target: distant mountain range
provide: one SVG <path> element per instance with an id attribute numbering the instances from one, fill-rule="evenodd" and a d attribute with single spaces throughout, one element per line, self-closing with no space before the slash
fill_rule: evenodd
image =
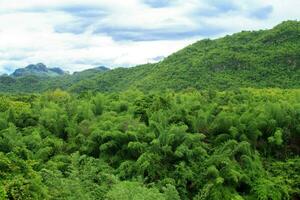
<path id="1" fill-rule="evenodd" d="M 48 77 L 61 76 L 67 74 L 69 74 L 60 68 L 47 68 L 43 63 L 39 63 L 37 64 L 31 64 L 24 68 L 20 68 L 15 70 L 11 75 L 11 76 L 16 77 L 20 77 L 24 76 L 33 75 L 45 77 L 48 76 Z"/>
<path id="2" fill-rule="evenodd" d="M 60 68 L 49 68 L 41 62 L 37 64 L 31 64 L 23 68 L 16 69 L 13 73 L 9 75 L 5 74 L 0 76 L 0 92 L 13 92 L 11 93 L 20 92 L 40 92 L 53 89 L 58 88 L 66 89 L 70 87 L 74 84 L 83 80 L 87 80 L 96 74 L 105 72 L 110 70 L 109 68 L 102 66 L 97 67 L 85 70 L 71 74 L 65 71 Z"/>
<path id="3" fill-rule="evenodd" d="M 214 40 L 205 39 L 197 42 L 171 55 L 158 63 L 142 65 L 130 68 L 119 68 L 111 70 L 102 67 L 94 69 L 87 70 L 70 75 L 56 68 L 52 69 L 46 68 L 40 64 L 35 65 L 15 72 L 11 77 L 4 76 L 0 77 L 0 92 L 40 92 L 59 88 L 80 93 L 88 90 L 104 92 L 109 91 L 121 91 L 134 88 L 144 91 L 163 90 L 169 89 L 174 90 L 181 90 L 189 88 L 204 89 L 216 89 L 220 90 L 246 87 L 263 88 L 268 87 L 291 88 L 300 88 L 300 22 L 296 21 L 286 21 L 269 30 L 251 31 L 245 31 Z"/>
<path id="4" fill-rule="evenodd" d="M 45 65 L 42 63 L 39 63 L 35 64 L 31 64 L 27 66 L 24 68 L 19 68 L 17 69 L 11 74 L 9 76 L 17 78 L 18 77 L 32 76 L 43 77 L 54 77 L 66 75 L 69 75 L 69 72 L 67 72 L 58 67 L 54 68 L 49 68 Z M 82 74 L 95 73 L 102 72 L 110 70 L 109 68 L 102 66 L 98 66 L 100 67 L 97 67 L 85 70 L 78 72 L 74 72 L 74 75 L 78 75 L 77 76 Z"/>

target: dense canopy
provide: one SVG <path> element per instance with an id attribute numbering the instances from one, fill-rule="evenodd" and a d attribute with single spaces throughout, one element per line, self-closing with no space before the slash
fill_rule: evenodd
<path id="1" fill-rule="evenodd" d="M 126 199 L 146 200 L 157 199 L 169 200 L 178 199 L 210 200 L 253 199 L 267 200 L 296 199 L 300 197 L 300 157 L 300 90 L 262 89 L 245 89 L 222 92 L 189 90 L 181 92 L 170 92 L 145 94 L 136 90 L 131 90 L 120 93 L 103 94 L 99 93 L 89 93 L 79 96 L 59 90 L 39 95 L 11 95 L 1 96 L 0 117 L 0 192 L 1 198 L 16 199 L 107 199 L 111 200 Z"/>

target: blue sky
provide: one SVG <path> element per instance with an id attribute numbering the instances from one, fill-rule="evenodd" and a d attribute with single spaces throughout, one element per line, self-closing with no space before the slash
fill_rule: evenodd
<path id="1" fill-rule="evenodd" d="M 0 0 L 0 73 L 10 73 L 16 68 L 23 67 L 31 63 L 43 62 L 50 67 L 60 67 L 71 72 L 93 67 L 100 65 L 104 65 L 112 68 L 121 66 L 127 67 L 150 62 L 154 62 L 198 40 L 205 38 L 215 38 L 243 30 L 254 30 L 271 28 L 282 21 L 290 19 L 295 20 L 300 20 L 300 0 L 294 0 L 183 0 L 128 0 L 124 1 L 116 0 L 53 0 L 49 1 L 35 0 Z"/>

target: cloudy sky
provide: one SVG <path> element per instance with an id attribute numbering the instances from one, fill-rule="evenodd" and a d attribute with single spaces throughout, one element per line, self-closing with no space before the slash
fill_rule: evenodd
<path id="1" fill-rule="evenodd" d="M 102 65 L 113 68 L 120 66 L 126 67 L 149 62 L 154 62 L 198 40 L 205 38 L 215 38 L 243 30 L 253 30 L 270 28 L 284 20 L 300 20 L 300 0 L 294 0 L 168 0 L 48 0 L 0 0 L 0 73 L 10 73 L 16 68 L 23 67 L 31 63 L 43 62 L 50 67 L 60 67 L 71 72 Z"/>

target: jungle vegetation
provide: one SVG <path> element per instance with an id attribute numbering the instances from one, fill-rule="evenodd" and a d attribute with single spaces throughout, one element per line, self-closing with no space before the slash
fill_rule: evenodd
<path id="1" fill-rule="evenodd" d="M 201 91 L 193 89 L 188 89 L 180 92 L 156 92 L 144 93 L 138 90 L 130 90 L 108 94 L 89 92 L 82 94 L 73 94 L 60 90 L 39 94 L 12 95 L 0 95 L 0 199 L 67 199 L 150 200 L 154 199 L 169 200 L 183 199 L 204 200 L 271 200 L 300 199 L 300 89 L 243 89 L 217 92 L 213 90 Z"/>
<path id="2" fill-rule="evenodd" d="M 89 70 L 71 75 L 45 76 L 28 75 L 15 77 L 0 76 L 0 200 L 19 200 L 150 200 L 300 200 L 300 25 L 299 21 L 286 21 L 270 30 L 246 31 L 214 40 L 203 40 L 191 45 L 155 64 L 149 64 L 128 68 Z"/>

